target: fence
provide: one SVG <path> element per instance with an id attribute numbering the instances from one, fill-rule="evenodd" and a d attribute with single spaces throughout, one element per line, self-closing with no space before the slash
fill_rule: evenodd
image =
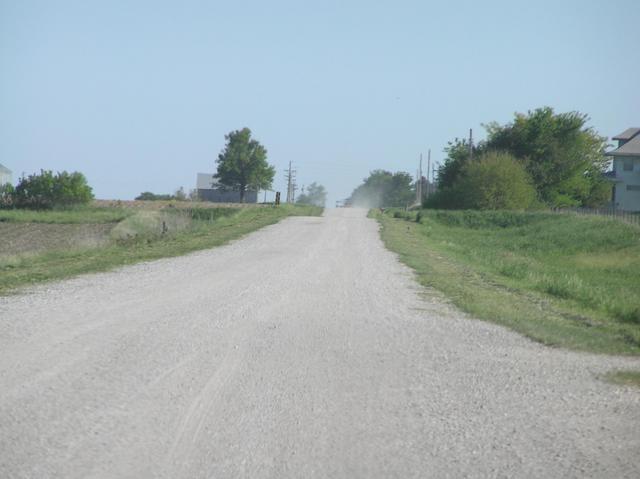
<path id="1" fill-rule="evenodd" d="M 632 212 L 611 208 L 600 208 L 596 209 L 586 208 L 553 208 L 551 211 L 555 213 L 562 214 L 590 215 L 607 217 L 613 219 L 638 226 L 640 226 L 640 212 Z"/>

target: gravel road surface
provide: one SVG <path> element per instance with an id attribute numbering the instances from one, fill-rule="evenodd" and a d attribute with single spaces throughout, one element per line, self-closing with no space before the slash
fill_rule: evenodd
<path id="1" fill-rule="evenodd" d="M 290 218 L 223 247 L 41 286 L 19 295 L 0 298 L 0 478 L 229 478 L 510 477 L 640 477 L 640 390 L 606 383 L 598 376 L 614 368 L 640 368 L 640 360 L 574 353 L 543 347 L 498 326 L 464 317 L 434 292 L 420 289 L 410 273 L 380 242 L 376 223 L 358 209 L 329 210 L 323 218 Z"/>

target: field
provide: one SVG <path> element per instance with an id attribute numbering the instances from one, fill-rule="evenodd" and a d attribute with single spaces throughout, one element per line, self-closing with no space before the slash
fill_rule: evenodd
<path id="1" fill-rule="evenodd" d="M 166 202 L 163 206 L 157 202 L 102 202 L 89 207 L 55 211 L 37 211 L 15 210 L 0 211 L 0 294 L 4 294 L 23 286 L 49 280 L 60 279 L 88 272 L 102 271 L 122 265 L 169 256 L 176 256 L 200 249 L 214 247 L 292 215 L 320 215 L 322 208 L 285 205 L 274 207 L 255 205 L 239 207 L 235 205 L 215 206 L 211 204 Z"/>
<path id="2" fill-rule="evenodd" d="M 399 254 L 401 260 L 414 269 L 422 283 L 440 290 L 456 305 L 477 317 L 502 324 L 545 344 L 595 352 L 640 355 L 640 228 L 607 218 L 537 213 L 434 211 L 407 212 L 390 210 L 384 213 L 374 212 L 382 226 L 382 237 L 389 248 Z"/>

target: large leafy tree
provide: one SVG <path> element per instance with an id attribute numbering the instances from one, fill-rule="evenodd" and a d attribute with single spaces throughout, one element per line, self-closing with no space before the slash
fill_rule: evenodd
<path id="1" fill-rule="evenodd" d="M 324 207 L 326 201 L 327 193 L 325 187 L 313 181 L 306 189 L 306 192 L 304 192 L 300 195 L 296 201 L 297 203 L 302 204 L 314 205 L 317 206 Z"/>
<path id="2" fill-rule="evenodd" d="M 375 170 L 370 173 L 369 177 L 365 178 L 362 184 L 355 189 L 350 197 L 353 205 L 367 207 L 396 206 L 405 206 L 413 201 L 415 193 L 413 189 L 413 179 L 407 172 L 398 172 L 394 173 L 384 170 Z"/>
<path id="3" fill-rule="evenodd" d="M 271 188 L 276 169 L 267 163 L 267 150 L 256 140 L 251 138 L 251 131 L 248 127 L 233 131 L 225 135 L 226 143 L 224 150 L 219 155 L 217 161 L 217 173 L 213 176 L 218 179 L 222 185 L 240 192 L 240 201 L 244 202 L 245 193 L 249 189 L 254 190 Z"/>
<path id="4" fill-rule="evenodd" d="M 516 114 L 513 122 L 503 125 L 494 122 L 485 125 L 488 135 L 487 140 L 474 146 L 474 159 L 489 151 L 502 151 L 511 154 L 522 164 L 529 175 L 539 200 L 544 204 L 551 206 L 597 206 L 607 200 L 610 194 L 610 186 L 601 174 L 608 168 L 605 156 L 606 138 L 600 136 L 591 128 L 586 126 L 588 116 L 578 112 L 556 113 L 548 106 L 523 114 Z M 457 139 L 446 147 L 447 158 L 439 171 L 438 185 L 440 190 L 439 200 L 454 199 L 451 190 L 461 178 L 465 165 L 469 159 L 468 142 Z"/>
<path id="5" fill-rule="evenodd" d="M 522 161 L 533 182 L 540 200 L 549 205 L 560 206 L 594 205 L 608 196 L 606 183 L 602 176 L 608 164 L 604 152 L 607 145 L 606 138 L 599 136 L 592 128 L 585 126 L 589 119 L 587 115 L 578 112 L 556 113 L 549 106 L 522 114 L 516 114 L 513 122 L 502 126 L 496 123 L 486 125 L 488 136 L 484 149 L 507 151 Z"/>
<path id="6" fill-rule="evenodd" d="M 454 141 L 448 143 L 444 150 L 447 156 L 444 162 L 438 169 L 438 186 L 440 189 L 453 187 L 460 175 L 464 166 L 468 161 L 469 157 L 469 140 L 456 138 Z M 475 157 L 481 154 L 482 144 L 473 146 L 473 152 Z"/>

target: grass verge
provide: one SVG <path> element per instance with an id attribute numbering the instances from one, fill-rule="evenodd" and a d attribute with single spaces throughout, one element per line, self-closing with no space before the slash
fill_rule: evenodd
<path id="1" fill-rule="evenodd" d="M 381 236 L 387 247 L 398 254 L 402 261 L 415 270 L 421 283 L 442 291 L 456 305 L 476 317 L 501 324 L 544 344 L 591 352 L 640 355 L 640 296 L 636 287 L 640 282 L 640 231 L 636 227 L 597 217 L 578 217 L 540 213 L 422 211 L 409 213 L 396 210 L 389 210 L 384 213 L 372 212 L 381 224 Z"/>
<path id="2" fill-rule="evenodd" d="M 0 222 L 21 223 L 75 224 L 92 223 L 94 224 L 109 223 L 116 223 L 135 213 L 132 209 L 113 207 L 80 206 L 62 209 L 44 210 L 32 210 L 22 209 L 0 210 Z"/>
<path id="3" fill-rule="evenodd" d="M 109 246 L 87 249 L 52 251 L 31 255 L 18 256 L 0 263 L 0 294 L 5 294 L 20 287 L 46 281 L 62 279 L 85 273 L 103 271 L 119 266 L 166 257 L 176 256 L 199 250 L 221 245 L 265 226 L 275 223 L 288 216 L 316 216 L 322 213 L 321 207 L 282 205 L 277 208 L 249 208 L 190 210 L 191 221 L 188 228 L 169 230 L 169 234 L 159 234 L 154 221 L 133 221 L 125 227 L 131 234 L 117 237 Z M 145 224 L 151 224 L 155 229 L 144 231 Z"/>

